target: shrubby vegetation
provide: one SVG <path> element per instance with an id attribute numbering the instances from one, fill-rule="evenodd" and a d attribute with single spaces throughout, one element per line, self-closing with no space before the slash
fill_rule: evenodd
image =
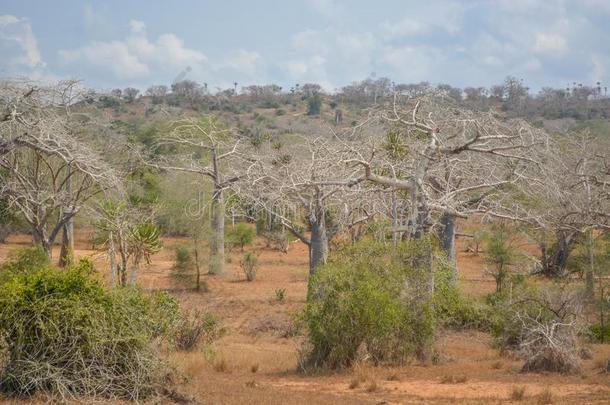
<path id="1" fill-rule="evenodd" d="M 256 278 L 258 262 L 258 258 L 255 254 L 251 252 L 245 253 L 240 261 L 240 266 L 245 276 L 247 281 L 252 281 Z"/>
<path id="2" fill-rule="evenodd" d="M 64 398 L 86 396 L 137 400 L 161 393 L 170 369 L 158 354 L 158 343 L 175 333 L 175 325 L 182 325 L 184 316 L 180 314 L 178 303 L 166 293 L 145 294 L 133 286 L 108 290 L 96 279 L 91 262 L 85 259 L 69 269 L 59 271 L 49 266 L 41 248 L 32 248 L 18 251 L 9 262 L 0 268 L 0 333 L 2 349 L 0 355 L 0 388 L 6 393 L 16 395 L 30 395 L 41 392 Z M 209 320 L 203 322 L 207 331 Z"/>
<path id="3" fill-rule="evenodd" d="M 195 349 L 200 343 L 209 344 L 218 338 L 222 334 L 223 330 L 218 319 L 213 315 L 199 311 L 190 311 L 182 314 L 178 319 L 175 325 L 173 339 L 175 345 L 177 349 L 187 351 Z"/>
<path id="4" fill-rule="evenodd" d="M 254 239 L 256 235 L 256 230 L 252 227 L 247 224 L 243 223 L 239 223 L 234 226 L 228 227 L 226 231 L 226 243 L 230 246 L 236 246 L 240 248 L 243 253 L 245 247 L 253 243 Z"/>
<path id="5" fill-rule="evenodd" d="M 511 293 L 502 292 L 490 296 L 490 314 L 493 326 L 492 331 L 497 347 L 504 351 L 512 351 L 525 360 L 523 371 L 546 371 L 566 373 L 572 373 L 580 370 L 579 345 L 579 336 L 583 330 L 583 319 L 581 300 L 579 294 L 567 285 L 553 285 L 540 288 L 524 280 L 514 284 Z"/>
<path id="6" fill-rule="evenodd" d="M 413 357 L 430 359 L 434 353 L 434 343 L 436 330 L 440 325 L 459 326 L 480 322 L 477 310 L 461 297 L 451 282 L 451 268 L 444 256 L 427 238 L 419 241 L 400 242 L 395 248 L 381 242 L 364 241 L 345 247 L 333 253 L 328 264 L 321 267 L 310 282 L 310 290 L 304 316 L 308 329 L 309 347 L 302 361 L 303 368 L 323 366 L 333 368 L 350 366 L 363 352 L 375 363 L 403 364 Z"/>

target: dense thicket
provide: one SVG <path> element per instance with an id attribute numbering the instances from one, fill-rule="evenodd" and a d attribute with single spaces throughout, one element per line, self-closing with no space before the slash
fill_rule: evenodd
<path id="1" fill-rule="evenodd" d="M 160 391 L 167 373 L 167 367 L 157 354 L 154 342 L 161 335 L 168 331 L 178 312 L 177 302 L 165 294 L 146 295 L 135 288 L 108 290 L 93 276 L 91 263 L 85 260 L 68 270 L 60 271 L 48 266 L 45 253 L 34 247 L 34 250 L 20 252 L 16 259 L 3 266 L 0 272 L 0 335 L 3 341 L 4 360 L 0 365 L 0 389 L 8 394 L 27 395 L 44 392 L 64 399 L 77 396 L 142 399 Z"/>

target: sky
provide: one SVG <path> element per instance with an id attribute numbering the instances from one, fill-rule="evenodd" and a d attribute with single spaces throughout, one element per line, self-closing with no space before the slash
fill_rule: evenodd
<path id="1" fill-rule="evenodd" d="M 449 84 L 461 87 L 495 85 L 509 75 L 522 79 L 534 91 L 546 86 L 562 88 L 574 82 L 592 85 L 597 82 L 610 83 L 610 0 L 264 0 L 195 1 L 127 0 L 88 1 L 66 0 L 0 0 L 0 77 L 26 76 L 45 81 L 79 77 L 87 86 L 102 90 L 131 86 L 143 89 L 153 84 L 171 84 L 175 79 L 185 78 L 208 84 L 211 90 L 256 84 L 275 83 L 288 88 L 297 83 L 316 82 L 329 91 L 368 77 L 388 77 L 398 83 L 428 82 Z"/>

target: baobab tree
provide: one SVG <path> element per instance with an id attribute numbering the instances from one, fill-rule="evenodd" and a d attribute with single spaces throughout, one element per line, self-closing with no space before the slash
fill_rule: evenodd
<path id="1" fill-rule="evenodd" d="M 40 86 L 30 82 L 3 82 L 0 89 L 2 106 L 0 108 L 6 112 L 0 126 L 0 133 L 4 149 L 0 159 L 0 195 L 8 201 L 10 206 L 16 208 L 31 227 L 34 241 L 40 244 L 50 257 L 54 242 L 61 231 L 70 232 L 68 225 L 86 202 L 100 193 L 121 186 L 116 173 L 100 158 L 97 152 L 74 136 L 75 124 L 70 119 L 70 108 L 78 98 L 77 81 L 68 81 L 49 86 Z M 65 264 L 69 250 L 64 246 L 60 262 Z M 63 244 L 71 244 L 71 235 L 65 235 Z"/>
<path id="2" fill-rule="evenodd" d="M 455 228 L 456 218 L 465 218 L 474 213 L 509 217 L 515 210 L 507 196 L 513 184 L 520 181 L 528 181 L 529 167 L 541 164 L 536 159 L 528 156 L 534 146 L 544 146 L 546 135 L 520 120 L 504 120 L 492 113 L 477 113 L 459 108 L 452 102 L 438 96 L 432 95 L 405 99 L 397 93 L 391 104 L 376 116 L 392 131 L 397 131 L 404 140 L 404 151 L 400 157 L 391 156 L 381 148 L 373 149 L 368 158 L 362 153 L 354 150 L 354 156 L 346 162 L 362 166 L 364 177 L 369 181 L 406 194 L 409 210 L 406 224 L 395 231 L 406 232 L 406 237 L 416 239 L 424 237 L 433 229 L 439 229 L 442 244 L 451 260 L 455 258 Z"/>
<path id="3" fill-rule="evenodd" d="M 233 130 L 224 125 L 215 118 L 211 117 L 202 118 L 187 118 L 174 122 L 169 133 L 161 137 L 155 144 L 154 148 L 173 147 L 175 153 L 167 159 L 147 163 L 161 169 L 192 173 L 200 175 L 209 180 L 212 186 L 212 194 L 210 200 L 209 211 L 212 234 L 210 245 L 209 274 L 224 274 L 225 218 L 225 193 L 233 184 L 246 175 L 248 168 L 253 163 L 241 150 L 245 144 L 235 135 Z"/>
<path id="4" fill-rule="evenodd" d="M 271 214 L 298 239 L 308 246 L 310 273 L 314 274 L 317 267 L 326 262 L 329 250 L 329 242 L 341 232 L 372 218 L 378 211 L 375 201 L 376 196 L 372 187 L 363 187 L 364 178 L 359 171 L 348 167 L 343 161 L 351 150 L 330 137 L 303 137 L 291 141 L 288 145 L 269 144 L 266 148 L 259 146 L 257 163 L 249 173 L 248 182 L 241 182 L 239 192 L 249 198 L 255 206 Z"/>
<path id="5" fill-rule="evenodd" d="M 607 141 L 583 133 L 554 138 L 548 148 L 545 163 L 542 167 L 543 172 L 542 181 L 527 182 L 520 185 L 520 202 L 529 208 L 531 213 L 535 214 L 536 221 L 533 227 L 533 235 L 537 239 L 541 253 L 541 272 L 547 276 L 560 277 L 565 275 L 569 257 L 579 238 L 592 236 L 592 232 L 607 232 L 610 228 L 610 162 L 609 158 L 610 148 Z M 586 270 L 586 278 L 589 291 L 593 289 L 593 269 Z"/>

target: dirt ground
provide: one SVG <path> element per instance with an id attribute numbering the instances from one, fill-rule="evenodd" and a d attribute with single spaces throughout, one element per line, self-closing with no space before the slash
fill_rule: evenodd
<path id="1" fill-rule="evenodd" d="M 186 379 L 180 389 L 203 404 L 403 404 L 436 403 L 440 404 L 541 403 L 571 404 L 610 403 L 610 376 L 600 372 L 603 362 L 610 358 L 610 345 L 592 345 L 593 358 L 583 361 L 583 370 L 579 375 L 531 374 L 520 373 L 521 361 L 501 356 L 490 346 L 490 335 L 474 331 L 440 333 L 439 348 L 443 354 L 440 364 L 413 364 L 398 368 L 358 366 L 351 370 L 307 375 L 299 374 L 296 370 L 300 342 L 298 338 L 284 336 L 292 315 L 305 304 L 308 270 L 306 245 L 293 243 L 287 254 L 265 249 L 263 241 L 257 241 L 255 249 L 260 250 L 258 275 L 255 281 L 247 283 L 239 268 L 240 250 L 230 253 L 225 276 L 203 276 L 209 292 L 198 292 L 177 286 L 170 273 L 175 245 L 184 242 L 176 238 L 166 238 L 163 251 L 155 255 L 150 267 L 143 269 L 138 283 L 145 289 L 167 289 L 181 301 L 183 307 L 205 309 L 218 315 L 227 331 L 214 347 L 187 353 L 172 353 L 169 358 Z M 494 281 L 485 275 L 483 257 L 464 251 L 462 243 L 458 243 L 458 262 L 461 286 L 466 293 L 481 296 L 494 290 Z M 108 267 L 103 255 L 92 250 L 88 240 L 88 231 L 78 233 L 75 256 L 93 256 L 101 277 Z M 0 262 L 4 259 L 10 250 L 30 242 L 28 236 L 14 236 L 5 244 L 0 244 Z M 285 289 L 285 299 L 282 304 L 276 300 L 276 289 Z M 519 401 L 512 399 L 521 388 L 525 397 Z"/>

